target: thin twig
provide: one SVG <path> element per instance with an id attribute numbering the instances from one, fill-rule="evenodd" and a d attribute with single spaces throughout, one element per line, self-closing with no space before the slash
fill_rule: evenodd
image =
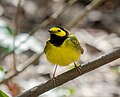
<path id="1" fill-rule="evenodd" d="M 19 19 L 21 7 L 21 4 L 22 0 L 19 0 L 18 5 L 16 9 L 17 9 L 15 17 L 15 30 L 14 35 L 15 37 L 18 32 L 19 30 L 19 20 L 18 22 Z"/>
<path id="2" fill-rule="evenodd" d="M 73 27 L 80 21 L 87 16 L 88 13 L 94 9 L 98 8 L 98 6 L 105 0 L 93 0 L 91 3 L 84 8 L 83 7 L 83 11 L 82 9 L 79 14 L 68 23 L 66 27 L 67 28 L 69 29 Z"/>
<path id="3" fill-rule="evenodd" d="M 20 8 L 21 2 L 23 0 L 19 0 L 17 8 L 17 10 L 15 18 L 15 30 L 13 36 L 14 36 L 13 43 L 13 54 L 12 52 L 13 60 L 13 67 L 15 71 L 17 71 L 16 66 L 16 61 L 15 48 L 15 38 L 18 32 L 19 25 L 18 21 L 19 23 L 18 19 L 19 19 Z"/>
<path id="4" fill-rule="evenodd" d="M 56 79 L 57 80 L 52 79 L 47 81 L 46 83 L 42 84 L 39 85 L 34 87 L 31 89 L 30 89 L 23 93 L 15 97 L 37 97 L 37 96 L 42 94 L 48 91 L 61 85 L 71 80 L 75 79 L 75 78 L 91 71 L 98 68 L 99 67 L 100 67 L 117 59 L 120 58 L 120 48 L 116 50 L 104 55 L 99 57 L 96 59 L 82 65 L 82 67 L 81 72 L 77 72 L 79 71 L 75 69 L 75 68 L 68 71 L 62 74 L 57 76 Z M 54 81 L 56 81 L 56 85 L 54 85 Z"/>
<path id="5" fill-rule="evenodd" d="M 1 84 L 5 83 L 6 82 L 16 76 L 21 73 L 25 70 L 26 70 L 27 66 L 28 67 L 38 59 L 43 53 L 43 52 L 40 54 L 38 54 L 36 53 L 26 61 L 25 62 L 25 63 L 19 65 L 22 65 L 26 67 L 23 67 L 23 69 L 19 71 L 18 71 L 12 75 L 5 79 L 1 82 L 0 83 Z"/>

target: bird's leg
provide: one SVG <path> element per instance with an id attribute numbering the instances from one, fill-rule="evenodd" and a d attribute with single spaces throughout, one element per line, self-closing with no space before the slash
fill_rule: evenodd
<path id="1" fill-rule="evenodd" d="M 57 69 L 57 65 L 55 65 L 55 68 L 53 74 L 53 81 L 55 86 L 57 86 L 56 81 L 56 79 L 55 74 Z"/>
<path id="2" fill-rule="evenodd" d="M 53 74 L 53 78 L 55 78 L 55 74 L 57 69 L 57 65 L 55 65 L 55 68 Z"/>
<path id="3" fill-rule="evenodd" d="M 76 69 L 79 73 L 82 73 L 81 69 L 82 71 L 82 68 L 80 64 L 79 68 L 75 62 L 73 62 Z"/>

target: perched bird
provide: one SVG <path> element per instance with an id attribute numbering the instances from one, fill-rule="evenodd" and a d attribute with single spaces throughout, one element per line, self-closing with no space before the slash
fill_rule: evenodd
<path id="1" fill-rule="evenodd" d="M 80 44 L 80 43 L 76 37 L 66 29 L 60 26 L 55 26 L 49 29 L 50 35 L 50 39 L 48 39 L 48 41 L 46 43 L 45 49 L 44 49 L 46 56 L 47 60 L 53 64 L 56 64 L 55 70 L 53 76 L 54 77 L 55 77 L 55 73 L 57 68 L 57 65 L 64 66 L 66 66 L 73 62 L 75 66 L 76 69 L 78 69 L 78 68 L 75 62 L 79 59 L 81 54 L 83 54 L 84 51 Z"/>

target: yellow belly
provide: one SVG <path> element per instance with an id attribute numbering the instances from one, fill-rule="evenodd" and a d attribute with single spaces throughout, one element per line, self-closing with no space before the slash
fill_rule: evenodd
<path id="1" fill-rule="evenodd" d="M 59 47 L 52 46 L 52 44 L 49 44 L 49 48 L 46 53 L 46 56 L 48 60 L 49 61 L 54 64 L 60 65 L 63 66 L 69 65 L 69 64 L 78 60 L 80 56 L 81 55 L 80 50 L 76 50 L 76 48 L 64 45 L 63 45 Z"/>

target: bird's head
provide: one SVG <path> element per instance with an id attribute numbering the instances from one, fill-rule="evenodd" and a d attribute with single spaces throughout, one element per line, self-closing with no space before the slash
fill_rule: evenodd
<path id="1" fill-rule="evenodd" d="M 64 28 L 60 26 L 55 26 L 53 27 L 48 30 L 50 33 L 51 36 L 53 34 L 60 37 L 68 36 L 68 31 Z"/>

